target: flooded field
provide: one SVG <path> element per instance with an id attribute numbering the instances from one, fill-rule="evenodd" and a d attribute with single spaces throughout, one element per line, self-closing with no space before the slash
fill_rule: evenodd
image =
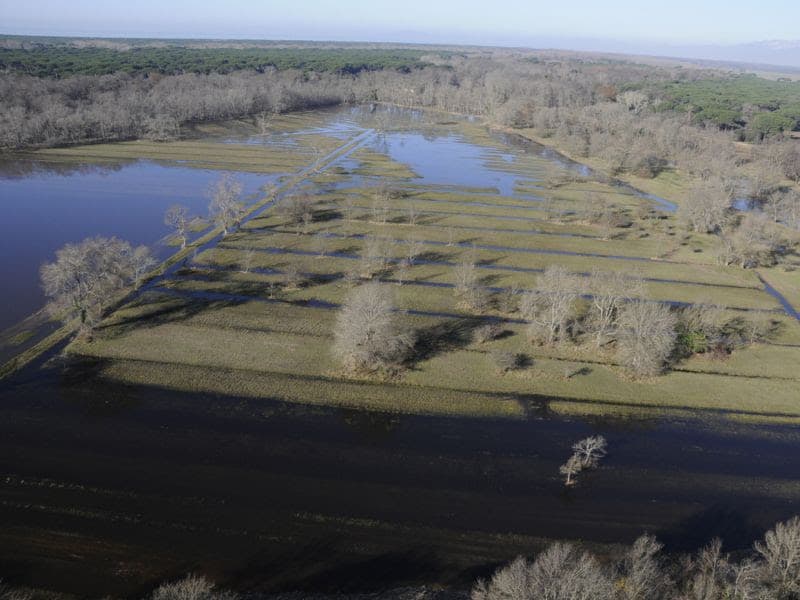
<path id="1" fill-rule="evenodd" d="M 227 587 L 243 590 L 367 591 L 420 583 L 463 587 L 519 553 L 532 554 L 554 539 L 571 539 L 607 552 L 648 530 L 675 552 L 695 549 L 718 535 L 728 551 L 745 550 L 775 522 L 800 512 L 799 324 L 788 301 L 751 271 L 716 265 L 707 237 L 676 233 L 670 203 L 602 178 L 539 145 L 448 116 L 370 107 L 280 117 L 265 134 L 242 123 L 199 131 L 194 164 L 181 162 L 186 145 L 108 147 L 121 166 L 102 166 L 65 175 L 37 171 L 0 182 L 6 202 L 37 198 L 3 235 L 19 254 L 4 302 L 37 308 L 36 269 L 62 243 L 91 234 L 116 235 L 149 244 L 165 236 L 160 214 L 175 201 L 203 213 L 205 189 L 223 171 L 237 171 L 228 153 L 240 153 L 242 181 L 252 202 L 264 201 L 263 185 L 275 187 L 278 202 L 300 191 L 316 199 L 313 219 L 292 223 L 268 201 L 231 236 L 215 238 L 148 284 L 99 327 L 94 338 L 64 345 L 0 383 L 0 576 L 12 582 L 85 595 L 142 595 L 158 581 L 190 572 L 206 572 Z M 465 310 L 454 297 L 453 271 L 467 252 L 474 256 L 483 287 L 496 296 L 527 286 L 550 264 L 561 264 L 583 277 L 594 267 L 640 273 L 653 301 L 681 306 L 714 302 L 729 316 L 767 315 L 773 337 L 721 360 L 690 357 L 665 376 L 642 382 L 623 377 L 612 355 L 594 348 L 533 346 L 525 337 L 523 319 L 508 317 L 494 304 L 480 313 Z M 394 287 L 404 321 L 431 344 L 406 372 L 387 382 L 343 378 L 330 352 L 332 324 L 348 289 L 347 278 L 374 237 L 382 239 L 385 268 L 375 277 Z M 558 471 L 575 441 L 593 433 L 607 437 L 610 452 L 599 468 L 566 489 Z M 519 372 L 500 375 L 488 359 L 493 350 L 521 351 L 531 362 Z M 645 214 L 610 232 L 589 216 L 602 203 L 612 204 L 624 215 Z M 487 320 L 503 320 L 504 334 L 485 346 L 472 341 L 472 331 Z M 87 160 L 101 151 L 91 147 L 55 151 L 47 160 Z M 405 274 L 397 269 L 412 242 L 420 250 Z"/>

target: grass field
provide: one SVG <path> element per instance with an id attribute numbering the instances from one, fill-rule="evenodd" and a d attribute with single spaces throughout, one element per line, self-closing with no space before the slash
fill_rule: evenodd
<path id="1" fill-rule="evenodd" d="M 484 188 L 456 181 L 452 185 L 425 182 L 411 165 L 395 161 L 378 143 L 357 146 L 306 179 L 316 183 L 314 219 L 303 226 L 291 223 L 275 209 L 267 209 L 216 245 L 194 255 L 184 267 L 111 315 L 91 341 L 77 340 L 68 347 L 69 354 L 105 359 L 100 373 L 113 380 L 185 390 L 277 399 L 289 402 L 346 406 L 377 411 L 520 419 L 536 409 L 568 413 L 628 415 L 641 411 L 689 412 L 768 421 L 800 420 L 800 323 L 787 316 L 753 271 L 717 265 L 715 237 L 681 232 L 672 216 L 645 218 L 639 208 L 649 203 L 628 191 L 597 181 L 569 177 L 557 185 L 544 184 L 559 168 L 539 157 L 507 149 L 479 126 L 439 125 L 435 128 L 484 147 L 484 166 L 499 177 L 515 176 L 514 196 L 501 195 L 490 180 Z M 483 344 L 472 342 L 472 330 L 486 318 L 508 316 L 495 303 L 478 315 L 462 308 L 454 294 L 454 268 L 468 254 L 475 254 L 481 283 L 499 297 L 507 290 L 532 288 L 541 269 L 556 263 L 584 275 L 596 267 L 641 275 L 654 302 L 720 304 L 731 318 L 764 313 L 773 325 L 768 341 L 735 350 L 726 360 L 700 356 L 678 362 L 667 375 L 639 382 L 628 377 L 611 352 L 572 343 L 549 347 L 529 343 L 522 323 L 507 321 L 502 338 Z M 436 348 L 390 381 L 344 377 L 330 349 L 336 310 L 350 288 L 344 275 L 353 270 L 370 235 L 384 240 L 387 266 L 379 276 L 393 287 L 401 319 Z M 201 141 L 158 145 L 138 143 L 91 147 L 97 157 L 159 156 L 165 160 L 196 160 L 198 165 L 219 164 L 218 168 L 286 172 L 312 164 L 321 152 L 335 153 L 337 140 L 321 134 L 322 124 L 288 120 L 279 127 L 305 129 L 309 138 L 297 135 L 296 147 L 214 143 Z M 793 303 L 800 303 L 796 273 L 773 269 L 760 274 Z M 493 349 L 525 354 L 527 367 L 501 375 L 491 359 Z M 595 216 L 599 197 L 623 218 L 620 226 L 601 225 Z M 416 260 L 398 284 L 397 262 L 407 254 L 410 239 L 418 246 Z M 301 276 L 301 286 L 287 285 L 287 272 Z M 393 192 L 387 196 L 376 191 L 383 184 Z M 251 250 L 247 269 L 240 266 Z"/>

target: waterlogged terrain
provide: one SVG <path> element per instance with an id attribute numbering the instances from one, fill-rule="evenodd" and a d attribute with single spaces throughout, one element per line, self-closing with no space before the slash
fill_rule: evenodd
<path id="1" fill-rule="evenodd" d="M 554 539 L 572 539 L 608 551 L 648 530 L 677 552 L 696 548 L 718 535 L 730 551 L 745 549 L 775 522 L 800 512 L 798 434 L 800 326 L 789 302 L 750 271 L 718 266 L 708 237 L 678 233 L 667 202 L 595 176 L 587 169 L 535 144 L 451 116 L 366 107 L 278 117 L 263 134 L 244 123 L 205 128 L 194 143 L 117 145 L 52 151 L 50 161 L 131 160 L 116 171 L 86 171 L 59 182 L 63 205 L 78 206 L 117 189 L 122 225 L 74 219 L 76 236 L 115 233 L 141 243 L 164 237 L 159 211 L 176 200 L 202 210 L 202 192 L 220 170 L 237 171 L 250 193 L 272 184 L 279 200 L 299 191 L 317 198 L 312 222 L 292 223 L 268 201 L 234 234 L 205 243 L 107 318 L 92 339 L 65 344 L 0 384 L 0 577 L 86 596 L 142 594 L 158 580 L 201 571 L 230 587 L 245 590 L 365 591 L 422 583 L 464 587 L 518 553 L 532 554 Z M 453 294 L 455 267 L 468 252 L 475 258 L 482 285 L 494 295 L 526 287 L 551 263 L 585 274 L 594 267 L 642 274 L 652 301 L 681 305 L 714 302 L 732 316 L 767 315 L 771 338 L 721 360 L 697 357 L 681 362 L 672 373 L 644 382 L 627 379 L 609 353 L 577 347 L 537 347 L 527 341 L 521 319 L 506 318 L 502 337 L 483 345 L 472 341 L 473 329 L 502 313 L 494 304 L 478 315 L 463 308 Z M 389 382 L 344 378 L 329 350 L 336 312 L 349 288 L 344 279 L 361 260 L 367 240 L 380 236 L 387 268 L 376 276 L 394 287 L 404 321 L 427 345 L 407 371 Z M 558 472 L 576 440 L 591 434 L 605 435 L 611 451 L 598 470 L 580 475 L 577 487 L 565 488 Z M 625 214 L 646 214 L 611 231 L 589 216 L 598 203 L 610 203 Z M 519 372 L 499 374 L 489 357 L 496 350 L 525 353 L 529 361 Z M 51 177 L 32 174 L 18 179 L 17 199 Z M 406 273 L 397 270 L 411 239 L 421 249 Z M 66 240 L 32 224 L 54 248 Z M 137 186 L 136 168 L 153 175 Z"/>

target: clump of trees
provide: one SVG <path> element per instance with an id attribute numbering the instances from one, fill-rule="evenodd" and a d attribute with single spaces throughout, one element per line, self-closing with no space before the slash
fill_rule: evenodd
<path id="1" fill-rule="evenodd" d="M 163 584 L 156 589 L 150 597 L 150 600 L 236 600 L 239 596 L 235 593 L 218 589 L 211 581 L 202 576 L 191 574 L 177 581 Z"/>
<path id="2" fill-rule="evenodd" d="M 277 212 L 285 217 L 289 223 L 295 226 L 297 235 L 307 230 L 314 217 L 315 207 L 317 203 L 317 199 L 311 195 L 303 194 L 292 194 L 282 199 L 277 206 Z"/>
<path id="3" fill-rule="evenodd" d="M 723 552 L 720 540 L 716 539 L 693 556 L 671 557 L 662 554 L 662 546 L 653 535 L 644 534 L 614 560 L 602 562 L 571 544 L 561 542 L 553 544 L 531 561 L 521 556 L 495 572 L 489 581 L 478 580 L 471 591 L 472 600 L 538 600 L 542 599 L 597 600 L 684 600 L 688 599 L 719 600 L 794 600 L 800 597 L 800 518 L 795 517 L 779 523 L 754 545 L 754 552 L 736 562 Z"/>
<path id="4" fill-rule="evenodd" d="M 678 211 L 678 218 L 683 221 L 690 230 L 703 233 L 714 233 L 720 231 L 725 225 L 731 211 L 731 196 L 729 191 L 720 180 L 710 180 L 697 184 L 691 189 Z"/>
<path id="5" fill-rule="evenodd" d="M 138 287 L 144 278 L 154 267 L 156 263 L 146 246 L 133 247 L 128 242 L 114 238 L 98 237 L 84 239 L 81 243 L 67 244 L 56 252 L 56 260 L 41 267 L 40 276 L 44 292 L 49 299 L 48 310 L 56 317 L 68 322 L 78 318 L 83 332 L 90 332 L 101 319 L 103 312 L 122 290 L 130 286 Z"/>
<path id="6" fill-rule="evenodd" d="M 353 374 L 395 373 L 409 357 L 414 344 L 414 337 L 412 333 L 404 329 L 399 319 L 394 303 L 391 288 L 378 282 L 368 282 L 351 290 L 337 316 L 334 332 L 333 352 L 341 363 L 345 372 Z"/>

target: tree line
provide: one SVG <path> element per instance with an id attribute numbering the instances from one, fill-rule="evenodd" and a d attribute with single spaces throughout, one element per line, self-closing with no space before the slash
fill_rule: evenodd
<path id="1" fill-rule="evenodd" d="M 501 567 L 488 580 L 478 579 L 468 595 L 454 590 L 451 598 L 478 600 L 798 600 L 800 596 L 800 518 L 794 518 L 778 523 L 754 544 L 752 551 L 736 559 L 724 552 L 721 540 L 715 539 L 696 553 L 687 555 L 666 555 L 662 544 L 652 535 L 644 534 L 622 550 L 601 558 L 570 543 L 556 542 L 531 559 L 521 556 Z M 205 576 L 193 574 L 180 579 L 162 584 L 144 598 L 148 600 L 236 600 L 240 598 L 270 597 L 249 592 L 245 596 L 217 586 Z M 0 583 L 0 600 L 33 600 L 35 593 L 4 586 Z M 413 595 L 419 598 L 428 597 L 423 588 Z M 395 596 L 388 590 L 386 598 Z"/>

